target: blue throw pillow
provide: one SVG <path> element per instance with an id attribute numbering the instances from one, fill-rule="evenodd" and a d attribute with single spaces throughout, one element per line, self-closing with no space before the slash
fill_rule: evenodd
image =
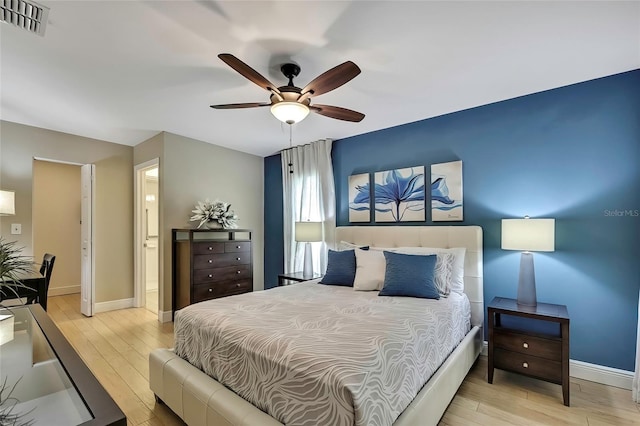
<path id="1" fill-rule="evenodd" d="M 439 294 L 435 285 L 434 272 L 437 256 L 435 255 L 411 255 L 383 251 L 386 261 L 386 269 L 383 289 L 379 292 L 379 296 L 405 296 L 423 298 L 436 299 L 440 298 Z"/>
<path id="2" fill-rule="evenodd" d="M 331 250 L 328 250 L 327 269 L 325 274 L 319 283 L 330 285 L 348 286 L 353 287 L 356 270 L 356 260 L 354 250 L 338 251 Z"/>

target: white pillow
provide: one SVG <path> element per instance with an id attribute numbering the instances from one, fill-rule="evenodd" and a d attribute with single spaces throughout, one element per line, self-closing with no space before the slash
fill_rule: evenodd
<path id="1" fill-rule="evenodd" d="M 383 286 L 384 282 L 386 267 L 386 261 L 382 251 L 363 250 L 355 248 L 356 262 L 356 272 L 354 282 L 354 290 L 363 291 L 368 291 L 381 290 Z"/>
<path id="2" fill-rule="evenodd" d="M 452 291 L 462 294 L 464 291 L 464 259 L 466 251 L 466 248 L 451 248 L 449 249 L 433 247 L 405 247 L 387 248 L 371 247 L 371 250 L 392 251 L 397 253 L 408 254 L 426 255 L 433 254 L 444 254 L 448 253 L 453 255 L 451 275 L 451 281 L 447 287 Z M 446 278 L 441 275 L 439 280 L 438 277 L 437 271 L 444 272 L 446 273 L 446 271 L 438 267 L 438 261 L 436 267 L 436 280 L 441 281 Z M 450 292 L 442 293 L 443 294 L 447 294 Z"/>

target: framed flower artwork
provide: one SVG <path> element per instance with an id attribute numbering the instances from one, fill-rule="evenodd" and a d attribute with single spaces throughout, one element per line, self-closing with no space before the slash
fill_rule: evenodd
<path id="1" fill-rule="evenodd" d="M 377 172 L 375 174 L 374 198 L 375 208 L 375 222 L 399 222 L 426 221 L 425 202 L 424 166 L 417 166 L 408 168 Z"/>

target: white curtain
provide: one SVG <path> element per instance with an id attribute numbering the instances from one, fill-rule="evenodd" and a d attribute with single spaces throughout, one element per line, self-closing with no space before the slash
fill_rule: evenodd
<path id="1" fill-rule="evenodd" d="M 312 243 L 312 251 L 314 268 L 314 273 L 325 273 L 327 262 L 327 247 L 333 247 L 336 221 L 335 202 L 335 192 L 331 154 L 332 140 L 324 139 L 302 146 L 298 146 L 282 151 L 281 155 L 283 184 L 284 238 L 284 272 L 302 271 L 303 267 L 304 247 L 305 243 L 299 243 L 295 241 L 294 229 L 296 221 L 319 221 L 323 223 L 324 233 L 324 241 L 319 243 Z"/>
<path id="2" fill-rule="evenodd" d="M 635 402 L 640 403 L 640 295 L 639 293 L 638 312 L 638 324 L 637 341 L 636 352 L 635 375 L 633 380 L 632 391 L 632 397 Z"/>

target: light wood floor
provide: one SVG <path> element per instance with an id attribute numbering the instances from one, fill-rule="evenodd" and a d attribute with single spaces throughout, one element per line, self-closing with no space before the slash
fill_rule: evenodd
<path id="1" fill-rule="evenodd" d="M 148 354 L 155 347 L 173 347 L 173 323 L 160 324 L 154 314 L 143 308 L 128 309 L 97 314 L 89 319 L 79 313 L 79 295 L 49 297 L 49 314 L 100 382 L 127 416 L 129 425 L 161 426 L 185 424 L 165 406 L 156 404 L 148 385 Z M 631 392 L 578 379 L 571 379 L 571 408 L 563 406 L 560 386 L 496 370 L 493 386 L 486 382 L 486 360 L 481 358 L 465 380 L 441 421 L 441 425 L 457 426 L 548 425 L 583 425 L 587 426 L 640 425 L 640 407 L 631 401 Z"/>

